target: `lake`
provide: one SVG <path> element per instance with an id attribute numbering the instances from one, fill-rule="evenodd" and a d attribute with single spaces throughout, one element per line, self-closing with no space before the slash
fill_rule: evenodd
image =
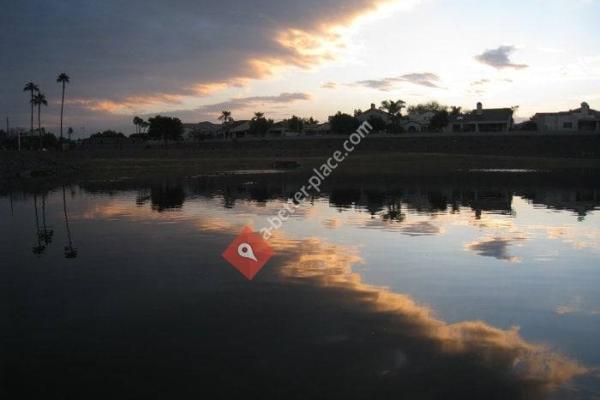
<path id="1" fill-rule="evenodd" d="M 0 260 L 2 392 L 16 398 L 212 398 L 420 398 L 546 398 L 579 399 L 600 397 L 600 183 L 584 174 L 574 176 L 524 170 L 468 170 L 434 176 L 380 175 L 335 175 L 268 240 L 275 254 L 251 282 L 220 256 L 246 225 L 258 231 L 286 204 L 307 178 L 299 173 L 244 173 L 176 179 L 92 181 L 61 185 L 48 184 L 46 190 L 3 189 L 0 199 Z"/>

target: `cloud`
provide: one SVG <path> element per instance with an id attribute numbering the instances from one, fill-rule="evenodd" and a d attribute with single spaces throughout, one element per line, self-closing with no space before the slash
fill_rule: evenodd
<path id="1" fill-rule="evenodd" d="M 234 112 L 246 111 L 252 109 L 252 111 L 269 111 L 264 107 L 277 108 L 296 102 L 310 100 L 312 95 L 306 93 L 296 92 L 294 93 L 282 93 L 278 95 L 268 96 L 257 96 L 233 98 L 227 101 L 203 105 L 193 110 L 181 110 L 170 112 L 170 114 L 179 117 L 185 121 L 198 120 L 214 120 L 221 111 L 226 110 Z"/>
<path id="2" fill-rule="evenodd" d="M 482 79 L 475 81 L 471 83 L 471 86 L 482 86 L 490 82 L 490 80 L 488 79 Z"/>
<path id="3" fill-rule="evenodd" d="M 517 69 L 523 69 L 529 66 L 525 64 L 518 64 L 511 62 L 510 55 L 517 49 L 513 46 L 501 46 L 495 49 L 489 49 L 483 52 L 482 54 L 475 56 L 475 59 L 481 63 L 491 66 L 498 69 L 510 68 Z"/>
<path id="4" fill-rule="evenodd" d="M 364 80 L 356 82 L 355 85 L 362 86 L 382 91 L 389 91 L 391 90 L 400 83 L 406 82 L 411 84 L 433 88 L 441 88 L 438 84 L 440 80 L 439 76 L 430 72 L 423 73 L 412 73 L 406 74 L 396 77 L 389 77 L 377 80 Z"/>
<path id="5" fill-rule="evenodd" d="M 351 25 L 357 18 L 375 11 L 394 0 L 309 0 L 301 2 L 289 0 L 264 0 L 260 2 L 225 0 L 218 2 L 206 0 L 177 0 L 176 5 L 169 1 L 130 1 L 106 0 L 99 2 L 83 2 L 75 0 L 39 0 L 28 2 L 8 2 L 3 8 L 5 34 L 0 36 L 0 48 L 11 57 L 0 58 L 4 84 L 0 88 L 0 108 L 20 117 L 20 123 L 26 124 L 26 97 L 20 98 L 23 84 L 30 80 L 39 83 L 50 99 L 59 97 L 59 88 L 55 81 L 57 72 L 65 71 L 72 77 L 66 96 L 97 112 L 131 114 L 132 109 L 140 113 L 157 111 L 181 102 L 184 96 L 204 96 L 216 90 L 247 84 L 249 80 L 266 78 L 285 67 L 311 68 L 333 59 L 344 47 L 344 38 L 333 29 Z M 55 107 L 47 112 L 57 112 Z"/>
<path id="6" fill-rule="evenodd" d="M 328 89 L 333 89 L 337 88 L 337 84 L 334 82 L 326 82 L 321 85 L 321 88 Z"/>
<path id="7" fill-rule="evenodd" d="M 515 242 L 525 240 L 525 237 L 520 237 L 508 238 L 503 238 L 497 237 L 484 239 L 473 242 L 466 245 L 466 249 L 474 252 L 481 256 L 495 258 L 499 260 L 513 262 L 519 262 L 521 258 L 509 254 L 509 247 Z"/>
<path id="8" fill-rule="evenodd" d="M 197 111 L 204 112 L 218 112 L 224 110 L 242 110 L 259 105 L 263 105 L 267 104 L 271 105 L 278 104 L 286 104 L 298 101 L 310 100 L 311 96 L 306 93 L 283 93 L 276 96 L 258 96 L 235 98 L 224 102 L 205 105 L 198 108 Z"/>

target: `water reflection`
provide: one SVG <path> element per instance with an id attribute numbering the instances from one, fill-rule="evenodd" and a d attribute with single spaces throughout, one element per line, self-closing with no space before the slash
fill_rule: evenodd
<path id="1" fill-rule="evenodd" d="M 62 192 L 63 208 L 65 224 L 68 245 L 64 247 L 64 254 L 65 258 L 73 259 L 77 257 L 78 253 L 76 249 L 73 246 L 72 236 L 71 231 L 67 209 L 66 192 L 64 184 L 62 187 Z"/>
<path id="2" fill-rule="evenodd" d="M 222 399 L 257 394 L 264 398 L 507 398 L 584 397 L 600 388 L 592 377 L 595 365 L 568 346 L 585 336 L 580 332 L 596 325 L 596 314 L 588 312 L 584 321 L 569 320 L 569 337 L 553 336 L 552 318 L 583 318 L 581 310 L 600 309 L 584 286 L 561 286 L 571 267 L 592 283 L 596 277 L 581 265 L 598 261 L 599 227 L 593 225 L 599 190 L 576 182 L 559 185 L 544 178 L 508 181 L 488 179 L 433 180 L 354 177 L 331 182 L 271 240 L 277 256 L 251 285 L 220 260 L 221 251 L 245 223 L 260 227 L 302 183 L 302 176 L 211 177 L 161 182 L 122 181 L 83 183 L 67 200 L 66 187 L 42 196 L 39 215 L 38 193 L 32 193 L 38 244 L 44 247 L 44 266 L 13 252 L 1 272 L 8 289 L 4 303 L 19 311 L 1 319 L 5 326 L 3 364 L 9 389 L 39 396 L 49 387 L 61 397 L 105 398 L 116 392 L 127 398 L 155 397 L 178 398 L 218 393 Z M 497 323 L 476 311 L 488 307 L 500 316 L 504 298 L 515 294 L 497 281 L 513 270 L 525 270 L 527 300 L 510 309 L 509 323 Z M 63 217 L 69 264 L 60 263 L 42 234 Z M 556 242 L 570 244 L 574 253 L 557 261 L 548 253 Z M 420 280 L 453 294 L 438 303 L 419 284 Z M 536 271 L 536 259 L 561 271 L 560 279 Z M 552 299 L 534 297 L 537 282 L 550 283 Z M 592 360 L 600 360 L 600 350 L 588 341 L 586 349 Z M 463 312 L 459 318 L 445 318 L 444 307 Z M 475 297 L 460 298 L 477 285 L 482 287 Z M 398 290 L 394 281 L 408 281 L 410 290 Z M 23 201 L 17 197 L 15 218 L 20 218 Z M 528 320 L 543 327 L 540 335 L 530 328 Z M 73 244 L 71 225 L 75 228 L 80 256 Z M 507 262 L 519 262 L 519 268 L 506 268 Z M 383 284 L 377 283 L 377 272 L 384 276 Z M 4 225 L 2 238 L 9 238 Z M 518 314 L 525 307 L 531 314 Z"/>
<path id="3" fill-rule="evenodd" d="M 43 239 L 46 239 L 46 235 L 45 235 L 43 230 L 40 229 L 40 221 L 39 217 L 38 208 L 37 193 L 34 193 L 33 201 L 34 201 L 35 222 L 36 230 L 36 236 L 37 244 L 32 248 L 32 252 L 38 256 L 43 254 L 46 249 L 48 243 Z M 45 222 L 45 216 L 44 219 Z"/>

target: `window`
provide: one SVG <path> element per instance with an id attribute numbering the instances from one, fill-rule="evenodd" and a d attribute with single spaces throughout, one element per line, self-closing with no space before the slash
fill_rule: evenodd
<path id="1" fill-rule="evenodd" d="M 573 127 L 573 123 L 571 122 L 566 122 L 564 123 L 563 124 L 563 129 L 572 129 Z"/>

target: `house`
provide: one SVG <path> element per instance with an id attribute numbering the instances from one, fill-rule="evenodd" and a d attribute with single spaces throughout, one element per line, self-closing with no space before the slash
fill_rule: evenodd
<path id="1" fill-rule="evenodd" d="M 407 117 L 403 118 L 401 125 L 405 131 L 410 133 L 423 132 L 428 130 L 432 119 L 435 115 L 435 112 L 431 111 L 421 112 L 414 111 L 409 113 Z"/>
<path id="2" fill-rule="evenodd" d="M 381 120 L 387 125 L 390 121 L 390 115 L 386 112 L 378 109 L 375 104 L 371 104 L 370 109 L 359 114 L 355 117 L 362 123 L 368 121 L 372 118 L 377 118 Z"/>
<path id="3" fill-rule="evenodd" d="M 228 124 L 227 128 L 224 128 L 227 134 L 227 136 L 235 138 L 241 138 L 245 137 L 249 134 L 251 125 L 250 127 L 251 120 L 243 120 L 241 121 L 235 121 Z"/>
<path id="4" fill-rule="evenodd" d="M 274 123 L 272 127 L 268 130 L 267 135 L 277 137 L 297 137 L 303 135 L 304 132 L 299 132 L 291 130 L 288 125 L 288 121 L 279 121 L 281 122 Z"/>
<path id="5" fill-rule="evenodd" d="M 422 132 L 427 130 L 429 126 L 429 124 L 423 124 L 416 121 L 411 120 L 408 118 L 404 118 L 401 123 L 402 129 L 407 132 L 411 133 Z"/>
<path id="6" fill-rule="evenodd" d="M 318 124 L 306 125 L 304 128 L 305 135 L 311 136 L 320 135 L 326 135 L 330 133 L 331 132 L 331 128 L 330 123 L 326 123 Z"/>
<path id="7" fill-rule="evenodd" d="M 217 137 L 221 129 L 221 125 L 212 123 L 208 121 L 204 121 L 196 124 L 192 123 L 187 123 L 183 124 L 184 132 L 183 137 L 185 141 L 191 141 L 209 137 L 212 138 Z"/>
<path id="8" fill-rule="evenodd" d="M 507 132 L 512 128 L 513 120 L 513 109 L 509 108 L 504 108 L 484 109 L 482 103 L 478 102 L 476 110 L 468 113 L 455 115 L 450 115 L 447 131 L 454 132 Z"/>
<path id="9" fill-rule="evenodd" d="M 600 112 L 591 109 L 588 103 L 583 102 L 580 108 L 564 112 L 548 113 L 538 113 L 532 118 L 537 124 L 538 131 L 600 131 Z"/>

